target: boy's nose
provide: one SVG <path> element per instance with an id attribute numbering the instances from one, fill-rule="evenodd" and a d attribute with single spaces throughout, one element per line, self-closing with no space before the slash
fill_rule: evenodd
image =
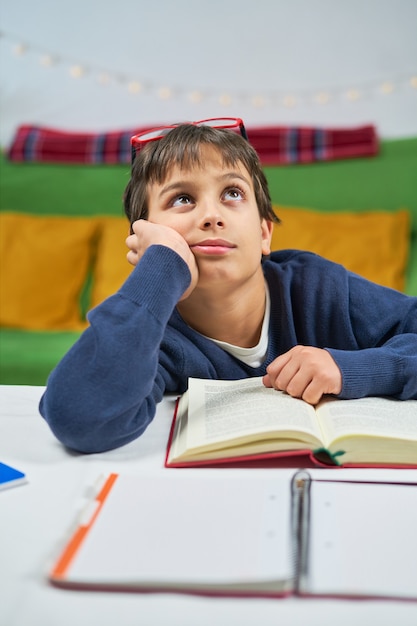
<path id="1" fill-rule="evenodd" d="M 213 204 L 205 207 L 204 208 L 201 215 L 201 221 L 203 228 L 208 229 L 213 227 L 222 228 L 224 225 L 224 220 L 220 210 Z"/>
<path id="2" fill-rule="evenodd" d="M 214 226 L 221 228 L 225 225 L 224 224 L 223 219 L 219 216 L 213 216 L 207 217 L 207 215 L 203 221 L 203 225 L 206 229 L 210 228 Z"/>

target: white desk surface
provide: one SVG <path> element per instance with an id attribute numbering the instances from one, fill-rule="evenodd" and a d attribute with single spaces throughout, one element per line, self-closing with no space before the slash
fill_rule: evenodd
<path id="1" fill-rule="evenodd" d="M 65 450 L 52 434 L 37 409 L 43 387 L 0 385 L 0 460 L 26 473 L 29 483 L 0 492 L 0 626 L 134 626 L 230 626 L 325 625 L 392 626 L 417 626 L 417 603 L 367 600 L 363 601 L 295 598 L 279 599 L 255 599 L 207 598 L 187 595 L 83 592 L 57 589 L 49 585 L 46 576 L 53 558 L 73 519 L 85 490 L 103 473 L 118 472 L 145 474 L 157 472 L 194 470 L 167 470 L 163 468 L 164 453 L 174 405 L 173 398 L 166 398 L 159 408 L 155 419 L 143 436 L 125 447 L 107 453 L 88 455 L 79 455 Z M 366 478 L 386 478 L 399 476 L 395 470 L 366 470 Z M 337 470 L 337 478 L 361 477 L 363 470 Z M 416 480 L 416 470 L 401 470 L 401 479 Z M 312 470 L 312 476 L 330 474 L 334 476 L 334 470 Z M 295 470 L 276 470 L 291 476 Z"/>

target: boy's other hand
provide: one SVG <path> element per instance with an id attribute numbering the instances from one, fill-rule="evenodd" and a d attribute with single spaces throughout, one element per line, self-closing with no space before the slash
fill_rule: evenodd
<path id="1" fill-rule="evenodd" d="M 274 360 L 267 368 L 267 373 L 263 378 L 263 383 L 267 387 L 283 391 L 294 397 L 302 399 L 311 405 L 316 405 L 324 394 L 340 394 L 342 387 L 342 377 L 339 368 L 329 352 L 320 348 L 298 345 Z"/>
<path id="2" fill-rule="evenodd" d="M 186 299 L 194 289 L 198 281 L 198 270 L 195 258 L 191 251 L 189 246 L 181 234 L 172 228 L 161 224 L 156 224 L 142 219 L 134 222 L 132 226 L 133 234 L 129 235 L 126 240 L 126 244 L 129 249 L 127 256 L 128 262 L 135 266 L 149 247 L 153 245 L 162 245 L 170 248 L 180 255 L 187 264 L 191 274 L 191 281 L 190 285 L 184 293 L 180 300 Z"/>

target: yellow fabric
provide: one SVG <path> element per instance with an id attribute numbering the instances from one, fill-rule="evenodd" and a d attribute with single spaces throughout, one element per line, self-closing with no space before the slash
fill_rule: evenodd
<path id="1" fill-rule="evenodd" d="M 125 217 L 78 217 L 35 215 L 1 212 L 0 217 L 0 325 L 11 328 L 64 330 L 84 328 L 80 309 L 80 295 L 86 283 L 89 268 L 93 265 L 91 308 L 117 291 L 132 270 L 126 259 L 127 248 L 124 242 L 130 229 Z M 375 282 L 403 291 L 410 241 L 410 219 L 406 209 L 395 212 L 378 211 L 363 213 L 327 213 L 305 208 L 274 206 L 283 223 L 274 227 L 272 249 L 292 248 L 310 250 L 337 262 Z"/>
<path id="2" fill-rule="evenodd" d="M 291 248 L 311 251 L 343 265 L 348 269 L 374 282 L 402 291 L 405 286 L 405 278 L 410 242 L 410 218 L 407 210 L 399 210 L 395 212 L 377 211 L 360 213 L 348 212 L 327 213 L 305 208 L 274 206 L 275 213 L 282 219 L 282 224 L 275 225 L 272 240 L 272 250 Z"/>
<path id="3" fill-rule="evenodd" d="M 81 318 L 79 301 L 81 292 L 85 283 L 93 249 L 92 243 L 97 227 L 97 221 L 87 218 L 44 216 L 36 216 L 28 214 L 1 212 L 0 220 L 0 325 L 25 329 L 75 329 L 82 328 L 84 324 Z"/>
<path id="4" fill-rule="evenodd" d="M 128 262 L 126 257 L 128 250 L 125 241 L 130 229 L 127 218 L 121 217 L 100 217 L 99 235 L 96 253 L 96 261 L 94 266 L 91 308 L 101 303 L 106 298 L 116 292 L 129 275 L 133 268 Z"/>

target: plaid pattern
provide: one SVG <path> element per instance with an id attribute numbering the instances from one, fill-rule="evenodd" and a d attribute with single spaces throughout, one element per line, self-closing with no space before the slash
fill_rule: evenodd
<path id="1" fill-rule="evenodd" d="M 332 129 L 305 127 L 274 127 L 254 129 L 248 129 L 248 138 L 257 151 L 264 165 L 280 165 L 302 163 L 309 163 L 375 155 L 378 151 L 378 139 L 375 127 L 370 125 L 347 129 Z"/>
<path id="2" fill-rule="evenodd" d="M 267 127 L 247 129 L 249 140 L 258 153 L 262 163 L 266 165 L 280 165 L 326 161 L 356 157 L 372 156 L 378 153 L 378 140 L 376 130 L 373 124 L 349 129 L 332 129 L 301 127 Z M 24 125 L 19 127 L 7 154 L 11 161 L 26 162 L 105 164 L 130 163 L 131 157 L 130 137 L 153 127 L 148 126 L 118 132 L 98 133 L 85 133 L 67 132 L 41 127 Z"/>

